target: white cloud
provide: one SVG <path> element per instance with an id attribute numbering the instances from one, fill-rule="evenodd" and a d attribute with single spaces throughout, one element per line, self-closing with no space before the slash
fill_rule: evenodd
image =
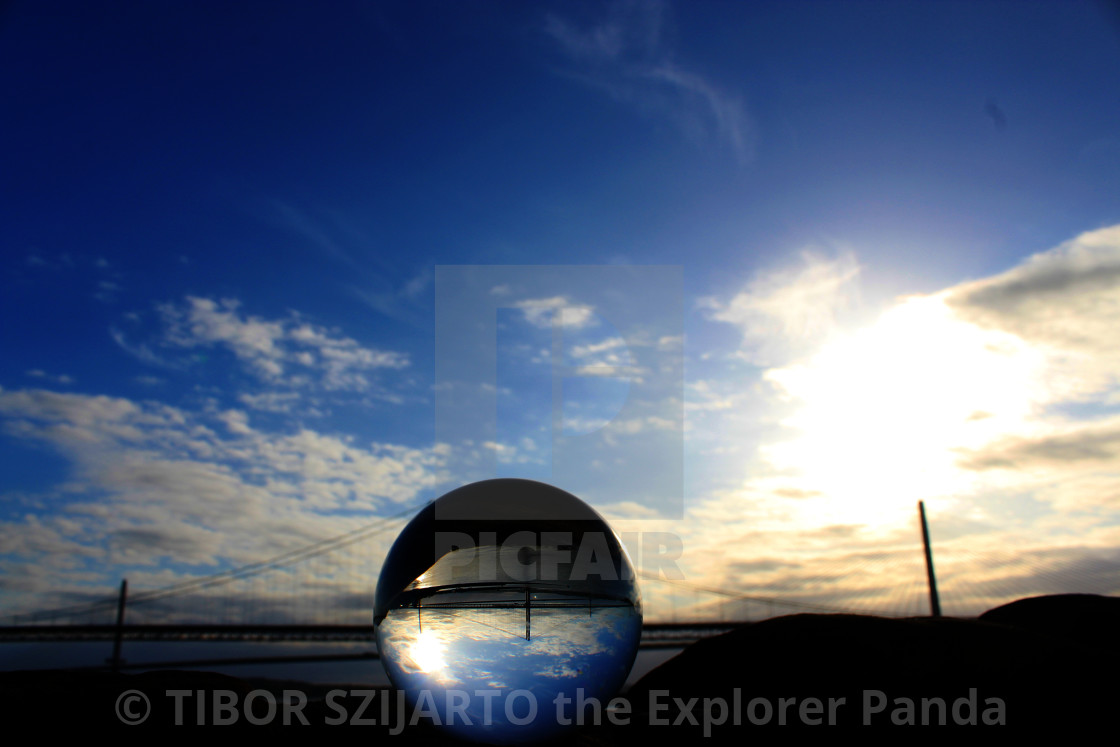
<path id="1" fill-rule="evenodd" d="M 923 573 L 913 503 L 921 496 L 929 502 L 937 556 L 951 615 L 991 607 L 994 596 L 1055 591 L 1062 568 L 1083 568 L 1100 593 L 1120 591 L 1116 559 L 1107 553 L 1120 544 L 1120 421 L 1108 404 L 1120 398 L 1114 336 L 1120 284 L 1120 232 L 1105 229 L 1085 235 L 999 275 L 897 302 L 864 330 L 849 329 L 843 315 L 857 303 L 858 266 L 852 257 L 804 257 L 797 267 L 761 274 L 728 300 L 707 300 L 710 319 L 738 326 L 747 358 L 771 367 L 755 382 L 710 376 L 689 384 L 690 446 L 705 446 L 694 474 L 723 457 L 740 465 L 690 498 L 687 518 L 659 524 L 648 508 L 604 492 L 616 530 L 673 531 L 686 545 L 681 567 L 692 584 L 803 603 L 874 611 L 894 609 L 906 593 L 923 613 Z M 71 458 L 75 472 L 50 497 L 61 507 L 57 516 L 0 521 L 0 544 L 21 556 L 41 558 L 52 574 L 15 574 L 27 588 L 43 588 L 61 577 L 75 590 L 89 567 L 108 555 L 150 568 L 149 581 L 177 578 L 159 563 L 164 556 L 198 564 L 251 561 L 336 533 L 348 523 L 337 512 L 382 513 L 440 485 L 447 471 L 445 451 L 365 443 L 307 429 L 283 434 L 260 432 L 262 417 L 216 405 L 207 413 L 190 413 L 157 403 L 51 392 L 0 390 L 0 413 L 10 434 L 51 443 Z M 205 312 L 219 317 L 196 338 L 228 349 L 254 371 L 257 359 L 274 360 L 286 375 L 307 368 L 326 380 L 333 360 L 339 377 L 380 369 L 374 350 L 293 316 L 275 321 L 247 318 L 238 309 L 216 305 Z M 680 426 L 671 419 L 642 414 L 612 424 L 617 436 L 641 440 Z M 240 404 L 255 411 L 283 412 L 309 400 L 306 391 L 241 394 Z M 567 349 L 577 361 L 617 363 L 621 337 L 580 341 Z M 642 590 L 651 612 L 698 602 L 688 590 L 649 583 Z M 558 310 L 575 306 L 564 296 L 523 301 L 526 321 L 546 328 Z M 506 464 L 544 448 L 526 440 L 478 444 Z M 190 334 L 188 307 L 181 307 L 181 328 Z M 590 415 L 582 427 L 612 426 Z"/>
<path id="2" fill-rule="evenodd" d="M 573 329 L 579 329 L 596 324 L 593 308 L 585 305 L 579 305 L 562 296 L 555 296 L 546 298 L 528 299 L 516 302 L 513 306 L 521 310 L 527 322 L 539 328 L 550 329 L 553 324 L 555 315 L 560 314 L 559 321 L 562 326 Z"/>
<path id="3" fill-rule="evenodd" d="M 585 360 L 589 358 L 599 361 L 604 365 L 622 365 L 622 360 L 616 351 L 622 351 L 625 355 L 626 364 L 629 364 L 628 342 L 622 337 L 611 337 L 599 342 L 571 346 L 571 355 L 578 359 Z M 608 354 L 605 358 L 602 354 Z"/>
<path id="4" fill-rule="evenodd" d="M 640 384 L 649 372 L 635 365 L 633 356 L 630 349 L 631 345 L 643 344 L 636 340 L 627 340 L 618 336 L 606 338 L 598 342 L 572 345 L 567 351 L 576 364 L 570 371 L 570 375 L 577 376 L 616 378 L 624 379 Z M 547 358 L 541 357 L 542 362 Z"/>
<path id="5" fill-rule="evenodd" d="M 408 356 L 402 353 L 365 347 L 352 338 L 341 336 L 337 332 L 302 321 L 295 313 L 284 319 L 270 320 L 241 314 L 239 302 L 228 299 L 218 302 L 207 298 L 188 297 L 184 305 L 166 304 L 158 308 L 166 327 L 163 341 L 165 345 L 184 348 L 216 346 L 224 347 L 261 379 L 273 383 L 297 386 L 310 380 L 306 373 L 292 373 L 292 369 L 311 369 L 319 374 L 318 384 L 330 391 L 365 391 L 372 386 L 368 373 L 377 370 L 406 368 L 409 364 Z M 142 358 L 153 358 L 150 352 L 142 348 L 137 353 Z M 114 335 L 120 345 L 127 348 L 122 336 Z"/>
<path id="6" fill-rule="evenodd" d="M 268 322 L 255 317 L 243 318 L 237 311 L 240 302 L 227 299 L 219 303 L 209 299 L 189 297 L 184 308 L 168 303 L 159 308 L 167 329 L 166 342 L 184 347 L 221 343 L 231 349 L 238 358 L 252 366 L 263 377 L 276 379 L 283 371 L 282 361 L 285 356 L 280 344 L 285 334 L 283 322 Z"/>
<path id="7" fill-rule="evenodd" d="M 1112 226 L 1083 234 L 1051 250 L 1034 255 L 1020 265 L 1002 274 L 956 287 L 946 293 L 946 301 L 962 318 L 981 326 L 1007 332 L 1047 351 L 1054 374 L 1049 383 L 1057 398 L 1083 398 L 1116 388 L 1120 374 L 1120 349 L 1116 344 L 1116 330 L 1120 328 L 1120 226 Z"/>
<path id="8" fill-rule="evenodd" d="M 136 402 L 122 398 L 27 390 L 0 390 L 0 418 L 8 435 L 48 443 L 65 455 L 72 465 L 52 493 L 52 514 L 39 518 L 33 514 L 0 522 L 0 537 L 23 537 L 18 543 L 3 540 L 6 553 L 28 563 L 42 562 L 45 555 L 57 552 L 70 559 L 95 558 L 100 565 L 75 569 L 60 568 L 53 578 L 43 578 L 41 589 L 81 588 L 85 573 L 103 581 L 115 562 L 157 568 L 164 558 L 205 565 L 251 563 L 370 522 L 380 512 L 417 500 L 418 494 L 444 484 L 446 451 L 437 447 L 421 449 L 386 443 L 359 444 L 306 429 L 292 434 L 267 433 L 250 428 L 247 414 L 238 410 L 192 413 L 155 402 Z"/>
<path id="9" fill-rule="evenodd" d="M 290 413 L 295 405 L 301 398 L 300 394 L 293 392 L 266 392 L 258 394 L 241 393 L 238 398 L 240 402 L 249 407 L 260 411 L 284 414 Z"/>
<path id="10" fill-rule="evenodd" d="M 516 446 L 490 441 L 486 441 L 481 444 L 483 448 L 494 453 L 498 461 L 502 463 L 510 463 L 515 461 L 518 450 Z"/>
<path id="11" fill-rule="evenodd" d="M 943 293 L 946 303 L 959 317 L 986 330 L 1011 337 L 1030 350 L 1037 359 L 1030 394 L 1033 415 L 1019 427 L 958 452 L 958 466 L 990 484 L 1026 492 L 1062 511 L 1097 512 L 1117 509 L 1116 491 L 1120 488 L 1120 426 L 1111 406 L 1120 400 L 1120 353 L 1114 341 L 1120 325 L 1120 226 L 1111 226 L 1082 234 L 1050 250 L 1036 254 L 1014 268 L 993 277 L 962 284 Z"/>
<path id="12" fill-rule="evenodd" d="M 711 319 L 736 324 L 743 332 L 743 355 L 768 367 L 753 385 L 710 375 L 689 385 L 690 446 L 702 448 L 703 464 L 719 465 L 726 449 L 740 467 L 738 484 L 706 486 L 688 519 L 673 526 L 686 543 L 684 565 L 689 582 L 822 605 L 893 609 L 907 593 L 917 615 L 925 612 L 915 502 L 924 498 L 930 515 L 943 595 L 951 614 L 971 614 L 1022 595 L 1075 591 L 1109 594 L 1120 591 L 1120 565 L 1113 549 L 1120 540 L 1120 419 L 1113 408 L 1120 399 L 1120 361 L 1114 339 L 1120 316 L 1120 226 L 1089 232 L 992 277 L 964 283 L 927 296 L 899 299 L 864 328 L 853 328 L 844 314 L 857 303 L 858 265 L 850 258 L 804 260 L 797 268 L 760 275 L 730 300 L 706 300 Z M 681 593 L 656 587 L 649 591 L 654 604 L 682 603 Z M 730 463 L 723 482 L 735 473 Z"/>
<path id="13" fill-rule="evenodd" d="M 237 435 L 251 435 L 253 432 L 248 423 L 248 417 L 245 412 L 236 410 L 228 410 L 218 415 L 218 419 L 222 421 L 230 433 Z"/>
<path id="14" fill-rule="evenodd" d="M 700 305 L 709 311 L 709 318 L 735 325 L 741 330 L 746 346 L 744 353 L 752 362 L 764 365 L 779 364 L 820 346 L 838 330 L 842 316 L 857 305 L 859 296 L 857 283 L 859 267 L 853 255 L 843 254 L 831 260 L 805 251 L 799 266 L 758 275 L 741 291 L 725 302 L 711 297 L 700 300 Z"/>
<path id="15" fill-rule="evenodd" d="M 974 488 L 972 477 L 956 468 L 957 449 L 974 447 L 1000 435 L 1020 430 L 1033 411 L 1032 396 L 1039 361 L 1032 351 L 1007 334 L 979 328 L 955 318 L 939 297 L 911 298 L 886 311 L 873 325 L 853 333 L 837 336 L 805 361 L 766 371 L 764 377 L 789 399 L 795 411 L 783 421 L 792 433 L 788 441 L 763 446 L 764 456 L 778 469 L 795 470 L 801 479 L 800 487 L 826 494 L 830 512 L 869 521 L 868 512 L 886 518 L 896 509 L 906 515 L 917 499 L 965 493 Z"/>

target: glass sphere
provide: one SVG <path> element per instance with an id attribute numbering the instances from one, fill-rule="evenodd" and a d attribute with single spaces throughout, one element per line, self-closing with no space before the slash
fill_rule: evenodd
<path id="1" fill-rule="evenodd" d="M 596 701 L 602 719 L 607 705 L 625 681 L 636 655 L 642 627 L 641 600 L 632 564 L 613 531 L 595 511 L 571 494 L 543 483 L 519 479 L 496 479 L 466 485 L 429 504 L 402 530 L 383 564 L 375 595 L 374 620 L 380 658 L 394 686 L 404 691 L 412 707 L 462 738 L 491 743 L 517 743 L 547 738 L 580 719 L 592 720 Z"/>

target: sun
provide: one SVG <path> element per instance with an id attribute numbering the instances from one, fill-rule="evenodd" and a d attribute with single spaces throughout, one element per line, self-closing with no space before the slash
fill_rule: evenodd
<path id="1" fill-rule="evenodd" d="M 795 477 L 799 487 L 822 497 L 810 510 L 827 520 L 876 524 L 898 520 L 902 511 L 912 513 L 917 500 L 955 496 L 971 490 L 974 476 L 956 465 L 962 449 L 971 449 L 1020 427 L 1031 411 L 1034 374 L 1040 362 L 1036 353 L 1013 335 L 981 328 L 956 318 L 941 296 L 910 297 L 881 316 L 872 326 L 834 339 L 807 361 L 767 372 L 766 377 L 797 409 L 785 422 L 795 437 L 762 450 L 772 465 Z"/>
<path id="2" fill-rule="evenodd" d="M 420 672 L 431 674 L 439 673 L 447 667 L 445 656 L 446 645 L 435 632 L 425 631 L 419 633 L 409 647 L 407 656 Z"/>

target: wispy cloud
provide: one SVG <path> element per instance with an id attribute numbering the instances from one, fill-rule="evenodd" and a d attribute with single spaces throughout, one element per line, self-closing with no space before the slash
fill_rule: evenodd
<path id="1" fill-rule="evenodd" d="M 290 413 L 301 399 L 301 394 L 294 392 L 265 392 L 257 394 L 242 393 L 238 398 L 241 403 L 251 408 L 265 412 L 285 414 Z"/>
<path id="2" fill-rule="evenodd" d="M 416 325 L 420 324 L 423 317 L 421 310 L 426 291 L 431 287 L 433 278 L 431 268 L 424 268 L 399 287 L 395 286 L 383 278 L 374 278 L 360 285 L 352 285 L 347 288 L 349 292 L 368 307 L 390 318 Z"/>
<path id="3" fill-rule="evenodd" d="M 66 374 L 56 375 L 49 374 L 39 369 L 32 369 L 25 372 L 27 376 L 43 380 L 55 384 L 67 386 L 71 385 L 75 382 L 74 378 Z"/>
<path id="4" fill-rule="evenodd" d="M 270 209 L 265 214 L 275 222 L 301 236 L 315 248 L 326 255 L 355 269 L 358 264 L 340 241 L 335 238 L 329 230 L 305 212 L 288 203 L 278 200 L 274 200 L 269 203 Z"/>
<path id="5" fill-rule="evenodd" d="M 346 266 L 349 280 L 342 285 L 348 294 L 373 310 L 390 318 L 417 326 L 424 324 L 423 294 L 432 285 L 432 273 L 429 267 L 419 268 L 403 285 L 387 279 L 408 272 L 408 268 L 398 267 L 370 249 L 377 246 L 377 240 L 338 211 L 304 209 L 280 200 L 271 200 L 258 212 L 264 219 L 293 233 L 311 249 L 332 260 Z"/>
<path id="6" fill-rule="evenodd" d="M 25 258 L 24 263 L 27 267 L 45 270 L 65 270 L 74 269 L 78 264 L 70 253 L 65 252 L 52 256 L 46 255 L 38 250 L 32 250 Z"/>
<path id="7" fill-rule="evenodd" d="M 1025 470 L 1102 466 L 1120 468 L 1120 419 L 1111 418 L 1104 421 L 1073 425 L 1056 426 L 1051 431 L 1036 437 L 1010 437 L 987 445 L 982 449 L 968 454 L 960 463 L 965 469 L 982 470 L 998 469 Z M 1120 507 L 1120 495 L 1116 496 L 1116 503 Z"/>
<path id="8" fill-rule="evenodd" d="M 665 28 L 669 21 L 669 5 L 663 2 L 637 2 L 623 1 L 605 6 L 602 19 L 589 25 L 579 25 L 556 14 L 547 15 L 544 30 L 564 54 L 569 66 L 564 73 L 604 92 L 616 100 L 633 106 L 648 115 L 670 120 L 688 139 L 699 142 L 715 142 L 729 149 L 740 164 L 746 164 L 754 158 L 755 126 L 740 96 L 730 93 L 702 75 L 677 63 L 672 49 L 665 39 Z"/>
<path id="9" fill-rule="evenodd" d="M 123 283 L 124 274 L 103 257 L 95 257 L 81 254 L 75 255 L 68 252 L 49 254 L 33 248 L 23 259 L 23 266 L 32 272 L 38 274 L 55 274 L 59 277 L 66 275 L 77 278 L 78 282 L 89 283 L 91 297 L 103 303 L 114 304 L 125 290 Z M 76 276 L 72 271 L 79 271 Z"/>
<path id="10" fill-rule="evenodd" d="M 119 283 L 111 281 L 103 280 L 98 282 L 98 289 L 94 294 L 94 298 L 105 303 L 111 303 L 115 301 L 123 288 Z"/>
<path id="11" fill-rule="evenodd" d="M 123 331 L 115 327 L 111 327 L 109 331 L 112 338 L 119 347 L 130 355 L 146 364 L 166 368 L 180 368 L 180 364 L 169 360 L 155 352 L 146 344 L 133 342 L 128 339 Z"/>

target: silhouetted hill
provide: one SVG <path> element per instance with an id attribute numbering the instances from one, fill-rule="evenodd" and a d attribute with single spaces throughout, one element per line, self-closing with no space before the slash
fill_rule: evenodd
<path id="1" fill-rule="evenodd" d="M 700 722 L 706 698 L 714 721 L 718 716 L 716 699 L 740 703 L 741 727 L 715 726 L 711 736 L 739 740 L 760 729 L 868 729 L 900 735 L 906 731 L 969 730 L 994 736 L 1013 731 L 1079 731 L 1093 724 L 1110 726 L 1117 693 L 1113 677 L 1120 659 L 1115 636 L 1117 598 L 1070 596 L 1023 600 L 992 611 L 978 620 L 943 618 L 890 619 L 850 615 L 797 615 L 772 619 L 696 643 L 640 680 L 628 693 L 640 725 L 657 718 L 680 722 L 701 737 L 703 725 L 691 726 L 682 712 L 694 697 L 693 716 Z M 811 702 L 804 717 L 798 709 L 808 698 L 821 702 L 820 714 Z M 779 723 L 781 699 L 796 699 L 786 707 L 785 724 Z M 830 728 L 827 708 L 830 698 L 836 704 Z M 756 698 L 754 721 L 750 717 L 749 703 Z"/>
<path id="2" fill-rule="evenodd" d="M 1103 648 L 1120 649 L 1120 598 L 1086 594 L 1066 594 L 1026 598 L 989 610 L 978 618 L 983 621 L 1010 626 L 1049 635 L 1062 637 Z"/>

